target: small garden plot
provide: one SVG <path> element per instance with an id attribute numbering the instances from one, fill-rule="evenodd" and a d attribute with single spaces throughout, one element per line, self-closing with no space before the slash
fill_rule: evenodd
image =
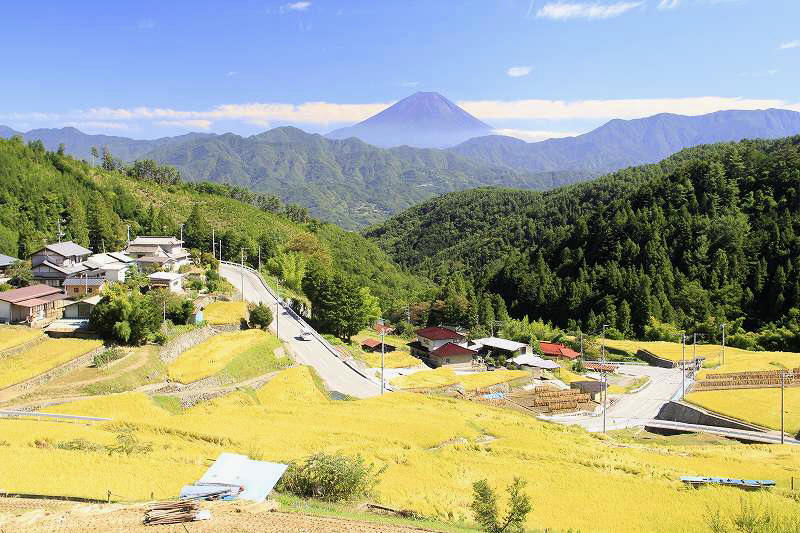
<path id="1" fill-rule="evenodd" d="M 500 370 L 459 375 L 448 368 L 443 367 L 433 370 L 423 371 L 393 379 L 390 384 L 395 387 L 401 389 L 436 388 L 457 384 L 461 384 L 466 390 L 474 390 L 527 377 L 528 373 L 524 371 Z"/>
<path id="2" fill-rule="evenodd" d="M 38 329 L 34 329 L 26 327 L 0 326 L 0 352 L 19 346 L 25 343 L 42 336 L 43 332 Z"/>
<path id="3" fill-rule="evenodd" d="M 246 302 L 228 302 L 218 301 L 210 304 L 203 309 L 203 317 L 204 321 L 212 325 L 236 324 L 247 318 L 248 314 Z"/>
<path id="4" fill-rule="evenodd" d="M 31 379 L 85 354 L 101 346 L 101 341 L 76 339 L 50 339 L 42 342 L 25 351 L 0 359 L 0 389 Z"/>
<path id="5" fill-rule="evenodd" d="M 273 351 L 280 346 L 279 341 L 272 335 L 261 330 L 247 330 L 216 335 L 184 352 L 168 366 L 168 375 L 170 379 L 185 384 L 209 377 L 227 369 L 231 377 L 236 378 L 254 377 L 261 370 L 267 371 L 287 365 L 289 361 L 277 361 Z"/>

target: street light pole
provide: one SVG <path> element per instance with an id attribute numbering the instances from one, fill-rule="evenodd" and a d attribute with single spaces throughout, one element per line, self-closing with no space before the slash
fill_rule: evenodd
<path id="1" fill-rule="evenodd" d="M 183 228 L 185 224 L 186 223 L 182 223 L 180 226 L 180 235 L 181 247 L 183 244 Z"/>
<path id="2" fill-rule="evenodd" d="M 280 280 L 278 276 L 276 276 L 276 336 L 280 341 L 279 332 L 279 328 L 280 306 L 280 293 L 279 295 Z"/>
<path id="3" fill-rule="evenodd" d="M 721 366 L 724 365 L 725 351 L 725 329 L 726 325 L 724 322 L 721 326 L 722 330 L 722 347 L 721 362 Z"/>
<path id="4" fill-rule="evenodd" d="M 244 276 L 244 266 L 243 268 L 244 251 L 242 247 L 241 252 L 241 263 L 240 267 L 241 279 L 241 297 L 243 302 L 245 301 L 245 297 Z"/>
<path id="5" fill-rule="evenodd" d="M 216 249 L 215 232 L 215 228 L 212 228 L 212 256 L 215 260 L 216 258 Z"/>
<path id="6" fill-rule="evenodd" d="M 602 392 L 603 396 L 603 433 L 606 433 L 606 421 L 607 399 L 607 391 L 608 387 L 607 382 L 607 374 L 604 370 L 602 373 L 603 379 L 603 388 Z"/>

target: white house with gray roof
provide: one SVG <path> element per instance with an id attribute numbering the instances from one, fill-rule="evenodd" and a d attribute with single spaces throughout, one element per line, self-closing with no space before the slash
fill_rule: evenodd
<path id="1" fill-rule="evenodd" d="M 167 270 L 177 270 L 184 265 L 190 264 L 190 254 L 183 246 L 183 241 L 174 237 L 140 236 L 130 242 L 125 251 L 139 266 L 152 265 Z"/>
<path id="2" fill-rule="evenodd" d="M 33 253 L 30 258 L 33 277 L 34 281 L 53 287 L 61 287 L 66 278 L 72 277 L 89 269 L 82 263 L 92 254 L 90 250 L 71 241 L 61 242 L 62 243 L 49 244 Z"/>

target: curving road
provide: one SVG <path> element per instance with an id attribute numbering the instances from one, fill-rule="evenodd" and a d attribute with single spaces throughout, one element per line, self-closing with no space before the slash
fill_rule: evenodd
<path id="1" fill-rule="evenodd" d="M 649 385 L 637 393 L 622 395 L 613 405 L 609 406 L 606 415 L 607 430 L 643 426 L 648 421 L 655 418 L 662 406 L 680 393 L 682 386 L 682 376 L 680 370 L 636 365 L 621 365 L 618 371 L 627 375 L 640 376 L 647 376 L 651 379 Z M 541 417 L 554 422 L 570 425 L 579 425 L 591 432 L 603 431 L 603 418 L 600 414 L 595 416 L 585 415 L 570 416 L 566 415 Z"/>
<path id="2" fill-rule="evenodd" d="M 303 327 L 294 313 L 281 307 L 280 315 L 276 314 L 276 299 L 266 288 L 260 278 L 252 271 L 230 264 L 220 264 L 220 274 L 240 292 L 244 284 L 244 294 L 247 301 L 257 303 L 264 303 L 271 306 L 275 318 L 271 327 L 274 332 L 277 321 L 279 338 L 289 350 L 294 360 L 298 363 L 313 367 L 325 383 L 329 390 L 360 398 L 375 396 L 380 393 L 380 383 L 364 377 L 337 357 L 313 334 L 309 340 L 303 340 L 299 337 Z"/>

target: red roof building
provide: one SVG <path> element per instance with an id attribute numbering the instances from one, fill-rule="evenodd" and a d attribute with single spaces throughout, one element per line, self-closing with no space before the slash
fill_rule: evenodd
<path id="1" fill-rule="evenodd" d="M 580 355 L 580 354 L 562 344 L 540 341 L 539 346 L 541 351 L 544 356 L 559 358 L 565 358 L 571 360 L 577 359 Z"/>
<path id="2" fill-rule="evenodd" d="M 37 284 L 0 293 L 0 322 L 23 323 L 34 325 L 60 318 L 65 304 L 66 295 L 58 288 L 42 284 Z"/>
<path id="3" fill-rule="evenodd" d="M 440 326 L 434 326 L 421 329 L 416 331 L 417 336 L 435 341 L 448 340 L 462 340 L 466 338 L 453 329 Z"/>
<path id="4" fill-rule="evenodd" d="M 454 343 L 448 343 L 430 352 L 430 355 L 442 358 L 460 356 L 468 356 L 472 357 L 479 354 L 475 351 Z"/>

